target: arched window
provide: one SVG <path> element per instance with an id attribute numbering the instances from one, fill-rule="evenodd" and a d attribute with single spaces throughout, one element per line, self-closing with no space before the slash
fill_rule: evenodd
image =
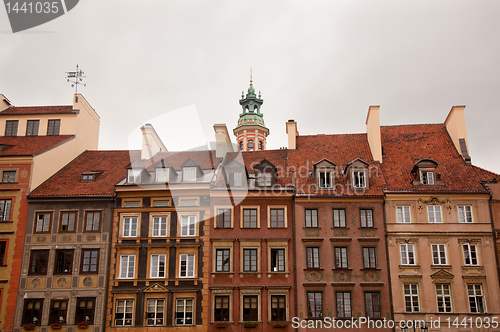
<path id="1" fill-rule="evenodd" d="M 254 142 L 253 140 L 249 140 L 248 143 L 248 151 L 254 151 Z"/>
<path id="2" fill-rule="evenodd" d="M 258 145 L 259 149 L 259 150 L 263 150 L 263 145 L 262 141 L 259 141 Z"/>
<path id="3" fill-rule="evenodd" d="M 240 141 L 240 147 L 239 145 L 240 151 L 243 151 L 243 141 Z"/>

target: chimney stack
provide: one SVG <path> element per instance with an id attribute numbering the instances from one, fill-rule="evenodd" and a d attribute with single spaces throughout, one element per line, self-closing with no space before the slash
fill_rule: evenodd
<path id="1" fill-rule="evenodd" d="M 234 152 L 226 124 L 215 124 L 213 127 L 215 132 L 216 146 L 216 158 L 222 158 L 229 152 Z"/>
<path id="2" fill-rule="evenodd" d="M 158 135 L 151 124 L 147 123 L 140 128 L 142 132 L 142 142 L 141 159 L 146 160 L 150 159 L 159 152 L 164 151 L 162 152 L 168 151 Z"/>
<path id="3" fill-rule="evenodd" d="M 0 112 L 1 112 L 9 108 L 11 105 L 10 101 L 2 94 L 0 94 Z"/>
<path id="4" fill-rule="evenodd" d="M 458 152 L 462 157 L 466 163 L 471 164 L 471 159 L 468 151 L 469 151 L 467 135 L 466 131 L 465 110 L 465 106 L 453 106 L 450 111 L 444 123 L 449 134 Z"/>
<path id="5" fill-rule="evenodd" d="M 286 132 L 288 135 L 288 149 L 293 150 L 297 149 L 296 148 L 296 137 L 299 135 L 297 127 L 297 123 L 292 119 L 290 119 L 286 124 Z"/>
<path id="6" fill-rule="evenodd" d="M 369 145 L 374 161 L 382 162 L 382 154 L 381 135 L 380 131 L 379 106 L 370 106 L 369 109 L 366 121 L 367 131 L 367 137 Z"/>

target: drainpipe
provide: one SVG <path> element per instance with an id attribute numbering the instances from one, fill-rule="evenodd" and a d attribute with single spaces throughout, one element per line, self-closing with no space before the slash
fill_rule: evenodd
<path id="1" fill-rule="evenodd" d="M 298 317 L 297 290 L 297 271 L 296 260 L 297 262 L 296 255 L 296 233 L 295 210 L 295 172 L 293 172 L 292 175 L 294 191 L 292 198 L 292 220 L 293 242 L 293 264 L 294 286 L 294 300 L 295 298 L 294 308 L 296 317 Z M 294 329 L 298 331 L 298 327 Z"/>
<path id="2" fill-rule="evenodd" d="M 387 226 L 386 221 L 386 212 L 385 207 L 386 203 L 385 196 L 384 194 L 383 205 L 383 217 L 384 227 L 385 239 L 386 255 L 387 267 L 389 287 L 390 305 L 390 313 L 392 317 L 392 320 L 395 320 L 394 313 L 392 289 L 392 285 L 390 267 L 389 253 L 388 242 Z M 396 325 L 395 324 L 392 331 L 396 331 Z"/>

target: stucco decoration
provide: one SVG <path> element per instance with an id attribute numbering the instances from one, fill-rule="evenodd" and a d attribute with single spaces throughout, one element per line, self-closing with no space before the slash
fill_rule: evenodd
<path id="1" fill-rule="evenodd" d="M 91 287 L 93 284 L 93 279 L 89 276 L 87 276 L 83 281 L 83 285 L 86 287 Z"/>
<path id="2" fill-rule="evenodd" d="M 36 289 L 40 287 L 41 286 L 41 282 L 40 278 L 35 278 L 31 281 L 31 285 L 33 289 Z"/>
<path id="3" fill-rule="evenodd" d="M 321 272 L 317 271 L 308 271 L 305 276 L 308 281 L 315 282 L 321 281 L 323 278 L 323 276 Z"/>
<path id="4" fill-rule="evenodd" d="M 62 277 L 60 279 L 59 277 L 57 281 L 56 282 L 57 286 L 61 288 L 63 288 L 67 286 L 68 282 L 66 278 Z"/>

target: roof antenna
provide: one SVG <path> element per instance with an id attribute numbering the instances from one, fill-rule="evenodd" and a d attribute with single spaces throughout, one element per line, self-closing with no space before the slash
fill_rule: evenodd
<path id="1" fill-rule="evenodd" d="M 77 71 L 71 72 L 66 72 L 67 83 L 68 82 L 72 83 L 70 87 L 75 87 L 75 96 L 77 93 L 77 89 L 79 84 L 82 84 L 85 88 L 87 84 L 82 83 L 83 79 L 87 76 L 84 76 L 84 72 L 81 70 L 79 70 L 79 67 L 77 63 L 76 70 Z M 76 102 L 78 101 L 76 98 Z M 69 80 L 72 79 L 74 80 Z"/>

